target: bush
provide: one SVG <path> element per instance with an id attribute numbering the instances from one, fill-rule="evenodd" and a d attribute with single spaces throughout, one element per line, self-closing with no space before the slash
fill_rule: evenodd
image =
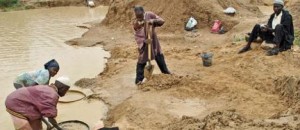
<path id="1" fill-rule="evenodd" d="M 299 31 L 295 31 L 295 37 L 294 44 L 300 46 L 300 31 L 298 30 Z"/>
<path id="2" fill-rule="evenodd" d="M 10 7 L 15 5 L 18 4 L 19 0 L 0 0 L 0 7 Z"/>

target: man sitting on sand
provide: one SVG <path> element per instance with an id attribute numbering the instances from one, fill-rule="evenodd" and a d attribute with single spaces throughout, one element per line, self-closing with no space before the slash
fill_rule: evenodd
<path id="1" fill-rule="evenodd" d="M 256 24 L 253 29 L 250 35 L 247 45 L 238 52 L 240 54 L 248 51 L 251 50 L 251 43 L 259 36 L 267 44 L 273 45 L 273 47 L 267 51 L 267 55 L 269 56 L 276 55 L 280 52 L 285 51 L 291 48 L 293 44 L 294 38 L 294 29 L 293 24 L 292 17 L 289 13 L 289 12 L 283 9 L 284 5 L 284 1 L 282 0 L 274 0 L 273 8 L 274 12 L 270 17 L 267 25 L 262 25 Z"/>

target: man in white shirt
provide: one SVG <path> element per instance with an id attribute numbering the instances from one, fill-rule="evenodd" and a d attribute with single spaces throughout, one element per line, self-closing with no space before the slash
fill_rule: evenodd
<path id="1" fill-rule="evenodd" d="M 271 49 L 267 51 L 267 55 L 269 56 L 273 55 L 277 55 L 279 52 L 289 50 L 293 44 L 294 36 L 294 31 L 292 17 L 289 13 L 289 12 L 283 9 L 284 5 L 284 1 L 282 0 L 274 0 L 273 8 L 274 12 L 270 17 L 267 25 L 262 25 L 256 24 L 253 29 L 250 35 L 247 45 L 238 52 L 240 54 L 248 51 L 251 50 L 251 44 L 258 36 L 263 39 L 266 43 L 270 44 L 274 44 L 274 48 Z"/>

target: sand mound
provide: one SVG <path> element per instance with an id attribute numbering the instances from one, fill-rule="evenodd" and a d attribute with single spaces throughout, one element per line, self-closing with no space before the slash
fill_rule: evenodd
<path id="1" fill-rule="evenodd" d="M 175 129 L 188 130 L 192 129 L 211 130 L 224 130 L 241 129 L 270 130 L 294 129 L 298 126 L 292 126 L 286 123 L 280 123 L 279 121 L 271 120 L 254 120 L 256 121 L 249 120 L 245 118 L 239 114 L 234 111 L 236 110 L 226 110 L 222 111 L 217 111 L 212 113 L 208 115 L 203 119 L 198 119 L 194 117 L 189 117 L 183 116 L 181 120 L 178 122 L 171 124 L 164 129 Z"/>
<path id="2" fill-rule="evenodd" d="M 136 47 L 134 46 L 129 46 L 125 47 L 119 46 L 114 47 L 111 51 L 111 58 L 117 58 L 136 59 L 138 58 L 138 51 Z"/>
<path id="3" fill-rule="evenodd" d="M 141 85 L 138 86 L 138 90 L 139 89 L 143 91 L 168 91 L 168 92 L 172 91 L 171 94 L 175 97 L 177 97 L 182 98 L 182 97 L 186 98 L 190 97 L 191 98 L 199 97 L 204 98 L 208 98 L 222 93 L 226 93 L 230 90 L 228 90 L 228 86 L 223 83 L 215 83 L 214 80 L 216 79 L 203 79 L 202 77 L 198 77 L 193 75 L 180 76 L 175 74 L 170 75 L 162 74 L 157 74 L 153 75 L 151 80 L 147 81 Z"/>
<path id="4" fill-rule="evenodd" d="M 184 130 L 195 129 L 201 129 L 205 130 L 214 129 L 221 129 L 233 127 L 241 125 L 244 122 L 246 122 L 246 119 L 242 117 L 233 111 L 216 111 L 206 116 L 204 119 L 200 120 L 196 118 L 192 117 L 188 117 L 184 116 L 182 117 L 181 121 L 178 122 L 170 125 L 166 128 L 169 129 L 180 129 Z"/>
<path id="5" fill-rule="evenodd" d="M 280 97 L 281 96 L 286 99 L 286 100 L 289 104 L 293 104 L 299 102 L 300 96 L 300 77 L 296 76 L 283 76 L 281 77 L 280 77 L 273 82 L 275 82 L 275 86 L 278 93 L 280 93 Z"/>
<path id="6" fill-rule="evenodd" d="M 300 1 L 299 0 L 295 2 L 290 5 L 292 16 L 293 14 L 294 26 L 296 29 L 300 29 L 300 25 L 299 21 L 300 15 L 299 16 L 300 12 Z"/>
<path id="7" fill-rule="evenodd" d="M 82 88 L 89 88 L 94 85 L 97 81 L 95 78 L 83 78 L 75 82 L 75 85 Z"/>
<path id="8" fill-rule="evenodd" d="M 172 75 L 163 74 L 159 74 L 157 75 L 153 75 L 151 80 L 150 80 L 139 86 L 139 90 L 140 89 L 144 91 L 155 90 L 162 90 L 166 89 L 173 88 L 180 86 L 184 85 L 182 84 L 188 84 L 186 83 L 193 81 L 189 78 L 191 77 L 185 76 L 186 77 L 182 76 Z"/>
<path id="9" fill-rule="evenodd" d="M 273 4 L 273 0 L 250 0 L 251 5 L 252 4 L 261 5 L 269 5 L 269 6 Z"/>
<path id="10" fill-rule="evenodd" d="M 251 1 L 247 0 L 242 0 L 244 1 L 238 0 L 225 0 L 227 1 L 221 0 L 217 0 L 220 5 L 221 5 L 223 9 L 227 9 L 226 8 L 231 6 L 232 7 L 233 7 L 239 11 L 248 10 L 246 11 L 252 12 L 256 14 L 261 14 L 261 13 L 258 7 L 253 5 L 252 4 L 257 3 L 264 3 L 260 1 L 250 0 Z M 252 3 L 250 4 L 248 3 Z"/>
<path id="11" fill-rule="evenodd" d="M 209 1 L 205 0 L 197 0 L 199 1 L 191 0 L 167 0 L 163 1 L 159 0 L 133 0 L 129 1 L 125 0 L 114 0 L 111 4 L 108 12 L 102 24 L 112 27 L 118 27 L 124 28 L 131 29 L 131 22 L 134 18 L 132 7 L 136 4 L 145 6 L 145 10 L 149 10 L 154 12 L 159 15 L 166 20 L 165 24 L 162 28 L 162 30 L 167 31 L 175 32 L 179 31 L 183 31 L 184 25 L 187 20 L 190 16 L 194 16 L 197 21 L 198 19 L 198 28 L 211 27 L 214 21 L 214 20 L 218 19 L 222 21 L 226 30 L 230 30 L 234 26 L 239 23 L 237 17 L 226 16 L 222 11 L 229 6 L 233 6 L 238 9 L 241 13 L 239 14 L 261 14 L 257 7 L 253 6 L 249 6 L 248 2 L 240 2 L 237 0 L 232 0 L 229 2 L 224 2 L 220 0 L 216 1 L 216 0 Z"/>

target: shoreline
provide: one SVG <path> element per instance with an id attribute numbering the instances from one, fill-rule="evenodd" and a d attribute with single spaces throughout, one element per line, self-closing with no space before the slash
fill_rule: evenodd
<path id="1" fill-rule="evenodd" d="M 0 8 L 0 12 L 18 11 L 23 10 L 35 9 L 46 8 L 58 7 L 71 6 L 87 6 L 86 2 L 79 0 L 55 0 L 49 1 L 25 0 L 22 4 L 21 2 L 16 5 L 14 5 L 11 7 L 4 7 Z M 95 0 L 95 7 L 92 8 L 95 8 L 99 6 L 109 6 L 110 2 L 110 0 Z"/>

